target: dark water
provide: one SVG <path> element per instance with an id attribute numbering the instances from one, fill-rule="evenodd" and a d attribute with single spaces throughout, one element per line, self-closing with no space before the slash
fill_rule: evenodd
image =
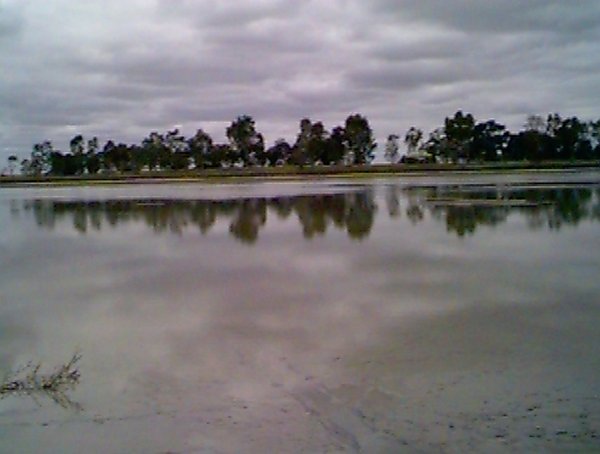
<path id="1" fill-rule="evenodd" d="M 71 404 L 58 405 L 47 393 L 3 394 L 0 400 L 0 452 L 281 452 L 388 452 L 429 450 L 600 449 L 600 187 L 600 173 L 584 174 L 359 180 L 223 185 L 151 185 L 74 188 L 0 188 L 0 374 L 7 374 L 30 361 L 43 362 L 40 371 L 48 371 L 81 351 L 81 381 L 65 393 Z"/>

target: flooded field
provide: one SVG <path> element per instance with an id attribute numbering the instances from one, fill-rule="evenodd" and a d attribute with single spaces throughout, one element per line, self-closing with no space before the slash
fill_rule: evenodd
<path id="1" fill-rule="evenodd" d="M 600 172 L 560 174 L 434 177 L 251 183 L 226 185 L 170 184 L 48 188 L 0 188 L 0 372 L 4 385 L 50 375 L 78 354 L 76 373 L 59 388 L 5 386 L 0 394 L 0 453 L 63 453 L 406 452 L 600 451 Z"/>

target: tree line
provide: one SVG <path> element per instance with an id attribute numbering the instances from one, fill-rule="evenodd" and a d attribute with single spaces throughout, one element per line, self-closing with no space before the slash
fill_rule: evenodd
<path id="1" fill-rule="evenodd" d="M 56 151 L 50 141 L 35 144 L 29 158 L 22 161 L 22 173 L 29 175 L 80 175 L 85 173 L 94 174 L 101 171 L 138 173 L 142 171 L 204 169 L 229 167 L 276 166 L 289 164 L 300 166 L 320 164 L 337 164 L 342 163 L 359 165 L 371 162 L 376 144 L 368 120 L 360 114 L 354 114 L 347 117 L 344 126 L 336 126 L 331 132 L 327 131 L 322 122 L 312 122 L 309 118 L 302 119 L 296 141 L 292 146 L 284 139 L 279 139 L 267 149 L 263 136 L 256 128 L 254 119 L 247 115 L 240 116 L 226 128 L 227 143 L 215 143 L 208 133 L 200 128 L 191 138 L 185 138 L 176 128 L 163 134 L 152 132 L 138 144 L 116 143 L 109 139 L 101 149 L 96 136 L 86 141 L 82 135 L 77 135 L 70 140 L 68 152 Z"/>
<path id="2" fill-rule="evenodd" d="M 81 134 L 71 138 L 67 152 L 56 150 L 50 140 L 34 144 L 30 157 L 21 162 L 21 173 L 28 175 L 70 175 L 95 174 L 101 172 L 136 173 L 144 171 L 204 169 L 230 167 L 282 166 L 287 165 L 301 166 L 326 165 L 363 165 L 372 162 L 377 144 L 367 118 L 359 113 L 347 116 L 343 126 L 337 126 L 328 131 L 320 121 L 314 122 L 307 118 L 301 119 L 295 143 L 290 143 L 281 137 L 267 148 L 263 135 L 257 130 L 254 119 L 248 115 L 241 115 L 226 128 L 227 143 L 215 143 L 208 133 L 199 128 L 192 137 L 186 138 L 176 129 L 164 133 L 152 132 L 138 144 L 116 143 L 110 139 L 101 147 L 96 136 L 86 140 Z M 549 114 L 546 119 L 537 115 L 529 115 L 522 131 L 514 134 L 496 120 L 476 121 L 472 114 L 458 111 L 453 116 L 445 118 L 443 126 L 435 129 L 426 137 L 421 129 L 413 126 L 403 136 L 407 154 L 400 155 L 400 134 L 390 134 L 386 140 L 384 156 L 390 162 L 443 162 L 456 163 L 467 162 L 506 161 L 585 160 L 600 159 L 600 120 L 585 122 L 575 117 L 563 118 L 558 114 Z M 14 154 L 8 158 L 10 173 L 13 174 L 18 160 Z"/>
<path id="3" fill-rule="evenodd" d="M 402 158 L 402 162 L 450 162 L 529 161 L 534 162 L 572 160 L 587 160 L 600 159 L 600 120 L 585 122 L 576 117 L 562 118 L 559 113 L 549 114 L 546 119 L 538 115 L 529 115 L 522 130 L 516 133 L 510 132 L 505 126 L 492 119 L 478 122 L 473 115 L 459 110 L 451 117 L 446 117 L 442 126 L 433 130 L 425 140 L 422 129 L 411 127 L 404 136 L 404 141 L 409 152 Z M 392 134 L 388 136 L 385 148 L 385 157 L 392 162 L 397 162 L 399 153 L 399 135 Z"/>

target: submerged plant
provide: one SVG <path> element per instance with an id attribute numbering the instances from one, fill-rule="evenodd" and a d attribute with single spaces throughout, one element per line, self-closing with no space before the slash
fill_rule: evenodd
<path id="1" fill-rule="evenodd" d="M 65 409 L 72 409 L 81 410 L 82 408 L 78 403 L 74 402 L 67 396 L 66 392 L 72 389 L 78 384 L 81 375 L 77 366 L 77 364 L 81 358 L 81 354 L 76 352 L 67 363 L 63 364 L 58 367 L 51 373 L 40 373 L 41 363 L 35 364 L 29 363 L 13 372 L 8 374 L 2 381 L 0 387 L 0 399 L 4 398 L 10 395 L 26 395 L 31 397 L 39 404 L 37 400 L 37 396 L 46 396 Z"/>

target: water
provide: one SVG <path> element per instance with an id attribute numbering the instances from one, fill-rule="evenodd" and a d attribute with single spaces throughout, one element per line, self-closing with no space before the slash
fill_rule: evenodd
<path id="1" fill-rule="evenodd" d="M 342 452 L 600 449 L 600 329 L 600 176 L 599 172 L 533 175 L 431 177 L 236 184 L 232 185 L 172 184 L 58 188 L 0 188 L 0 374 L 8 374 L 31 361 L 43 363 L 39 373 L 47 373 L 79 351 L 81 378 L 60 406 L 47 393 L 3 394 L 0 400 L 0 452 Z"/>

